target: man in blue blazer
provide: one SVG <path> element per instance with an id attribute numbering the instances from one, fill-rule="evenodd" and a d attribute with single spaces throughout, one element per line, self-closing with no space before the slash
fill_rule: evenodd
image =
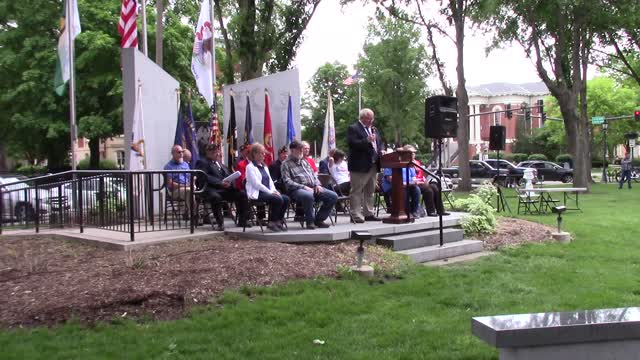
<path id="1" fill-rule="evenodd" d="M 349 151 L 348 158 L 348 166 L 351 176 L 351 183 L 350 204 L 353 220 L 357 223 L 362 223 L 365 221 L 381 221 L 374 214 L 373 196 L 375 191 L 377 174 L 380 168 L 380 157 L 382 149 L 382 140 L 377 129 L 373 126 L 374 118 L 374 113 L 371 109 L 365 108 L 360 111 L 359 116 L 359 121 L 353 124 L 348 128 L 347 137 Z"/>

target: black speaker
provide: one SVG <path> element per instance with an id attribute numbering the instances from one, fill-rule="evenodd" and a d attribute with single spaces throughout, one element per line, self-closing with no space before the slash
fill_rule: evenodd
<path id="1" fill-rule="evenodd" d="M 458 123 L 457 119 L 458 115 L 457 98 L 448 96 L 433 96 L 426 99 L 425 108 L 425 137 L 430 138 L 451 138 L 457 136 Z"/>
<path id="2" fill-rule="evenodd" d="M 506 136 L 506 127 L 501 125 L 490 126 L 490 133 L 489 150 L 505 150 Z"/>

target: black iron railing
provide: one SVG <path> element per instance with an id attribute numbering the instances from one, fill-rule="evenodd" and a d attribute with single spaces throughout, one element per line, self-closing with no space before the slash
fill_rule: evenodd
<path id="1" fill-rule="evenodd" d="M 162 171 L 71 171 L 28 179 L 0 185 L 0 235 L 3 230 L 33 229 L 38 233 L 41 228 L 78 227 L 82 233 L 86 227 L 129 233 L 132 242 L 136 233 L 181 229 L 189 229 L 193 233 L 199 219 L 198 198 L 204 190 L 204 185 L 199 187 L 197 179 L 205 179 L 206 174 L 199 170 L 180 171 L 176 170 Z M 175 182 L 167 181 L 175 178 Z"/>

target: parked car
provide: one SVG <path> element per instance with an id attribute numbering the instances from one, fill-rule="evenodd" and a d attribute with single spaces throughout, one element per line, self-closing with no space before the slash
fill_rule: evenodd
<path id="1" fill-rule="evenodd" d="M 503 169 L 497 170 L 486 162 L 478 160 L 472 160 L 468 163 L 470 163 L 471 178 L 476 179 L 480 178 L 489 179 L 493 179 L 496 175 L 500 174 L 505 176 L 509 174 L 509 170 Z M 458 165 L 453 167 L 442 169 L 444 174 L 452 177 L 453 178 L 458 178 L 460 173 Z"/>
<path id="2" fill-rule="evenodd" d="M 546 161 L 523 161 L 516 166 L 520 167 L 531 168 L 536 169 L 537 173 L 537 178 L 542 181 L 561 181 L 564 183 L 569 183 L 573 181 L 573 169 L 566 169 L 552 162 Z"/>
<path id="3" fill-rule="evenodd" d="M 510 182 L 521 186 L 524 173 L 524 171 L 528 168 L 524 167 L 520 167 L 506 160 L 500 159 L 499 161 L 496 159 L 488 159 L 484 161 L 493 167 L 498 169 L 498 163 L 500 169 L 505 169 L 509 171 Z M 533 168 L 534 172 L 534 177 L 537 177 L 537 170 Z"/>
<path id="4" fill-rule="evenodd" d="M 109 177 L 104 177 L 101 185 L 100 178 L 87 178 L 82 180 L 82 204 L 83 208 L 92 208 L 98 206 L 99 200 L 111 200 L 123 206 L 126 202 L 126 193 L 122 179 Z M 77 191 L 79 186 L 77 182 L 75 183 L 67 182 L 62 187 L 62 195 L 63 199 L 61 201 L 66 203 L 69 208 L 76 208 L 75 203 L 76 197 L 73 196 L 73 191 Z"/>

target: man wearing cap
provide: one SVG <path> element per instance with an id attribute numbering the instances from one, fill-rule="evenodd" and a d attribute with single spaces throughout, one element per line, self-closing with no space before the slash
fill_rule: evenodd
<path id="1" fill-rule="evenodd" d="M 283 162 L 281 169 L 283 182 L 290 196 L 304 208 L 306 225 L 307 229 L 315 229 L 316 227 L 325 228 L 330 227 L 325 222 L 337 200 L 337 194 L 330 190 L 322 187 L 317 177 L 308 162 L 304 159 L 303 150 L 303 144 L 295 139 L 289 146 L 291 154 L 287 160 Z M 323 203 L 317 212 L 314 216 L 314 203 L 317 201 Z"/>
<path id="2" fill-rule="evenodd" d="M 205 196 L 210 201 L 217 224 L 216 230 L 220 231 L 224 230 L 224 222 L 221 205 L 222 200 L 235 202 L 238 213 L 238 226 L 252 227 L 246 222 L 246 217 L 248 205 L 246 194 L 234 188 L 234 184 L 222 180 L 232 173 L 225 165 L 221 163 L 222 151 L 219 144 L 208 144 L 205 149 L 206 153 L 206 159 L 199 159 L 195 167 L 205 172 L 207 185 Z"/>
<path id="3" fill-rule="evenodd" d="M 351 178 L 350 206 L 353 220 L 357 223 L 362 223 L 365 221 L 381 221 L 374 214 L 373 196 L 375 191 L 377 174 L 380 167 L 379 159 L 382 149 L 382 141 L 377 130 L 373 125 L 374 119 L 374 113 L 371 109 L 365 108 L 360 111 L 359 116 L 359 121 L 353 124 L 348 128 L 347 135 L 347 140 L 349 149 L 348 160 L 348 168 Z"/>

